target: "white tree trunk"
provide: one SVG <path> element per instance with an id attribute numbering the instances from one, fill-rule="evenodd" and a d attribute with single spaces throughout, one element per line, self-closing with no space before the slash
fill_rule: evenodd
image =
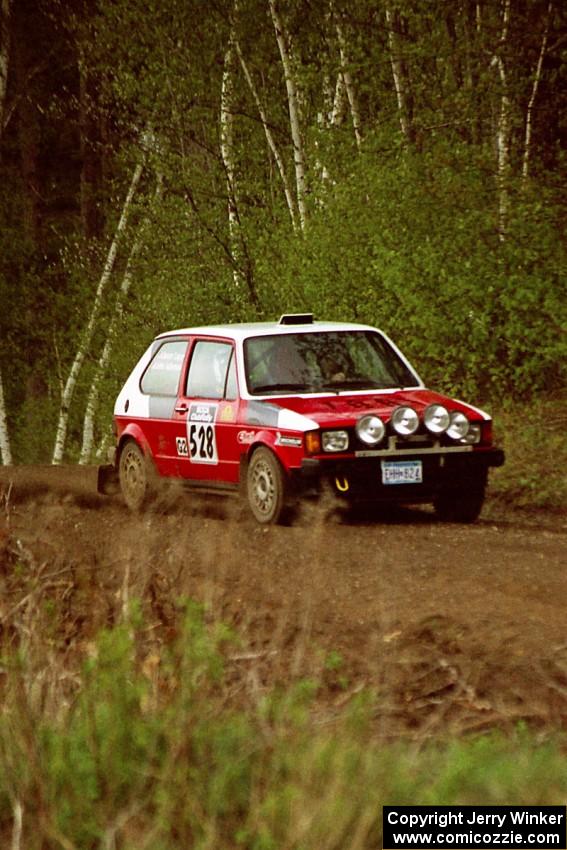
<path id="1" fill-rule="evenodd" d="M 118 248 L 126 228 L 132 202 L 144 169 L 143 159 L 135 168 L 124 204 L 119 222 L 116 229 L 98 285 L 90 315 L 84 330 L 72 365 L 63 390 L 60 408 L 54 448 L 52 459 L 52 464 L 58 464 L 62 461 L 65 448 L 70 407 L 75 391 L 78 378 L 88 352 L 102 305 L 106 288 L 115 264 Z"/>
<path id="2" fill-rule="evenodd" d="M 230 34 L 228 47 L 225 53 L 221 90 L 220 127 L 220 149 L 226 177 L 229 233 L 230 239 L 230 252 L 233 259 L 233 279 L 236 287 L 240 287 L 242 283 L 242 260 L 240 222 L 238 212 L 234 148 L 234 121 L 233 108 L 234 80 L 234 29 Z"/>
<path id="3" fill-rule="evenodd" d="M 337 77 L 331 109 L 328 113 L 328 127 L 334 127 L 339 126 L 343 119 L 345 111 L 345 98 L 346 90 L 345 81 L 342 73 L 339 71 Z"/>
<path id="4" fill-rule="evenodd" d="M 504 0 L 502 28 L 499 48 L 495 56 L 495 61 L 498 71 L 500 82 L 500 107 L 496 133 L 497 166 L 498 202 L 498 233 L 500 241 L 505 241 L 508 229 L 509 209 L 510 142 L 511 132 L 511 104 L 508 89 L 507 69 L 504 61 L 503 54 L 507 44 L 510 18 L 510 6 L 511 0 Z"/>
<path id="5" fill-rule="evenodd" d="M 3 387 L 1 371 L 0 374 L 0 451 L 1 461 L 3 465 L 12 465 L 12 457 L 6 416 L 6 412 Z"/>
<path id="6" fill-rule="evenodd" d="M 335 87 L 333 92 L 329 83 L 328 79 L 324 79 L 324 93 L 325 111 L 318 116 L 318 122 L 320 127 L 325 130 L 331 129 L 340 125 L 344 117 L 346 102 L 347 98 L 344 78 L 342 72 L 339 70 L 336 81 Z M 320 175 L 321 184 L 325 184 L 330 178 L 330 172 L 328 166 L 318 156 L 315 163 L 316 172 Z M 321 197 L 317 199 L 321 205 L 322 199 Z"/>
<path id="7" fill-rule="evenodd" d="M 404 138 L 409 142 L 413 142 L 413 123 L 411 114 L 409 84 L 401 52 L 397 28 L 396 17 L 388 5 L 385 5 L 385 13 L 388 30 L 388 38 L 390 50 L 390 60 L 397 101 L 400 126 Z"/>
<path id="8" fill-rule="evenodd" d="M 297 228 L 296 211 L 292 193 L 286 173 L 284 164 L 268 122 L 266 113 L 249 70 L 242 53 L 239 42 L 235 39 L 235 46 L 240 63 L 246 80 L 255 103 L 258 110 L 268 145 L 271 151 L 275 161 L 281 178 L 285 196 L 293 228 L 295 231 Z"/>
<path id="9" fill-rule="evenodd" d="M 275 0 L 269 0 L 270 10 L 283 67 L 287 94 L 291 133 L 294 149 L 294 161 L 296 181 L 297 204 L 300 227 L 304 231 L 306 222 L 306 158 L 300 128 L 298 97 L 297 87 L 292 67 L 292 61 L 284 28 L 276 8 Z"/>
<path id="10" fill-rule="evenodd" d="M 353 81 L 350 70 L 350 60 L 347 43 L 341 23 L 337 21 L 336 26 L 339 44 L 342 76 L 346 90 L 351 113 L 356 143 L 359 150 L 362 142 L 360 114 Z"/>
<path id="11" fill-rule="evenodd" d="M 107 370 L 116 337 L 116 333 L 122 318 L 124 304 L 128 296 L 133 279 L 133 272 L 136 260 L 142 247 L 150 216 L 148 215 L 141 226 L 130 251 L 120 288 L 117 294 L 113 313 L 107 329 L 105 343 L 96 368 L 87 401 L 83 425 L 82 447 L 79 462 L 81 464 L 88 464 L 91 459 L 94 443 L 94 424 L 98 408 L 100 396 L 100 386 Z M 161 197 L 163 188 L 163 175 L 158 175 L 153 204 Z"/>
<path id="12" fill-rule="evenodd" d="M 533 110 L 542 74 L 543 62 L 545 56 L 553 8 L 553 4 L 550 0 L 547 11 L 547 17 L 539 55 L 526 114 L 524 145 L 522 165 L 522 180 L 526 183 L 529 173 L 529 163 L 531 151 L 531 142 Z"/>

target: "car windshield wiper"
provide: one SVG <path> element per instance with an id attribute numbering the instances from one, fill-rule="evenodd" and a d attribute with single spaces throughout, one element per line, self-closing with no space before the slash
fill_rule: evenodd
<path id="1" fill-rule="evenodd" d="M 275 392 L 309 392 L 313 391 L 312 385 L 294 382 L 279 382 L 275 383 L 265 384 L 257 386 L 252 389 L 252 394 L 259 394 Z"/>

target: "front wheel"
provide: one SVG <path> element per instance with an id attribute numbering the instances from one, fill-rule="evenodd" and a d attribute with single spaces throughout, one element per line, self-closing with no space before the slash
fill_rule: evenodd
<path id="1" fill-rule="evenodd" d="M 480 514 L 483 506 L 485 494 L 484 487 L 472 489 L 470 492 L 460 491 L 447 491 L 439 493 L 434 500 L 434 508 L 439 519 L 445 522 L 471 523 L 476 521 Z"/>
<path id="2" fill-rule="evenodd" d="M 247 497 L 250 508 L 256 520 L 263 524 L 276 523 L 282 519 L 286 506 L 287 484 L 284 471 L 274 454 L 268 448 L 260 447 L 253 454 L 248 466 L 247 477 Z"/>
<path id="3" fill-rule="evenodd" d="M 149 503 L 154 494 L 154 487 L 151 479 L 152 475 L 148 462 L 138 444 L 132 440 L 128 440 L 121 451 L 119 463 L 119 479 L 121 491 L 126 504 L 132 511 L 139 511 Z"/>

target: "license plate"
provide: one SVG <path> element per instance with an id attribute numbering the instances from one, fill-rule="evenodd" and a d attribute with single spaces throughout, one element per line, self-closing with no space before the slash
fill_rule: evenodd
<path id="1" fill-rule="evenodd" d="M 382 481 L 383 485 L 410 484 L 422 483 L 423 479 L 422 466 L 422 461 L 418 460 L 406 461 L 386 461 L 382 460 Z"/>

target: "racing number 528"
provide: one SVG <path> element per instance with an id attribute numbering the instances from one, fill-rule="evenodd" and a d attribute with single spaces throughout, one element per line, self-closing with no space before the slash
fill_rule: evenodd
<path id="1" fill-rule="evenodd" d="M 191 424 L 189 433 L 190 447 L 190 454 L 192 459 L 207 461 L 214 461 L 215 457 L 214 430 L 212 425 L 195 424 Z"/>

